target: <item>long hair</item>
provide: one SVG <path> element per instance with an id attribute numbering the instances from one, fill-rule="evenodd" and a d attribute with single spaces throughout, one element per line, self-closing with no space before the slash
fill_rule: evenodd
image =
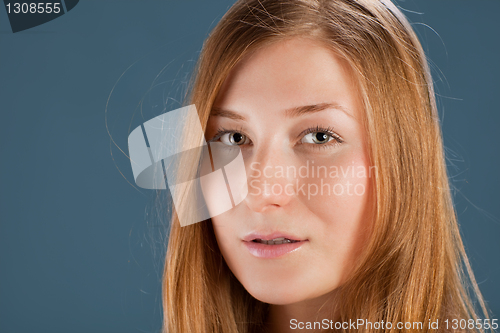
<path id="1" fill-rule="evenodd" d="M 240 0 L 231 7 L 206 40 L 195 72 L 188 102 L 196 105 L 202 125 L 205 130 L 214 101 L 231 69 L 247 54 L 270 43 L 296 36 L 306 36 L 322 42 L 324 46 L 346 59 L 356 76 L 363 100 L 365 128 L 368 134 L 368 144 L 371 164 L 378 170 L 374 179 L 375 214 L 372 231 L 358 265 L 350 277 L 338 290 L 342 304 L 334 319 L 341 322 L 362 318 L 369 322 L 424 323 L 421 327 L 388 328 L 362 327 L 361 332 L 430 332 L 429 321 L 440 320 L 439 331 L 445 331 L 444 319 L 477 319 L 476 301 L 484 317 L 488 315 L 465 252 L 460 235 L 449 187 L 439 119 L 428 64 L 418 39 L 403 14 L 390 1 L 362 0 Z M 164 333 L 202 332 L 246 333 L 262 331 L 269 305 L 253 299 L 228 268 L 218 248 L 210 220 L 181 228 L 176 213 L 173 213 L 163 281 Z"/>

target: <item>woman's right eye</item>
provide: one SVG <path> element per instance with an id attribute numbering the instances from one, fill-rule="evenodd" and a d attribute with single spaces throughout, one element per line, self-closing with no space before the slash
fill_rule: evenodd
<path id="1" fill-rule="evenodd" d="M 251 143 L 247 136 L 241 133 L 237 132 L 228 132 L 219 136 L 219 140 L 223 143 L 227 145 L 233 146 L 247 144 Z"/>

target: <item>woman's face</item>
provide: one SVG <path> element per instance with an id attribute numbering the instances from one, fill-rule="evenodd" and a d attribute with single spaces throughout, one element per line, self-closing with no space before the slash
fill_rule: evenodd
<path id="1" fill-rule="evenodd" d="M 244 200 L 232 209 L 211 219 L 219 247 L 230 269 L 250 294 L 261 301 L 272 304 L 290 304 L 319 297 L 333 291 L 343 283 L 355 264 L 359 254 L 365 245 L 371 224 L 371 180 L 377 170 L 370 168 L 365 132 L 362 122 L 362 105 L 359 91 L 346 62 L 316 41 L 297 37 L 265 46 L 245 58 L 232 70 L 215 102 L 207 127 L 206 139 L 241 148 L 246 169 L 248 193 Z"/>

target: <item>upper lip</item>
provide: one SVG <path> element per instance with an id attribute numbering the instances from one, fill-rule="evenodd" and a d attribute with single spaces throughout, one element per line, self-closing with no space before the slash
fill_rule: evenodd
<path id="1" fill-rule="evenodd" d="M 303 241 L 308 240 L 297 236 L 290 234 L 282 232 L 276 231 L 278 232 L 267 233 L 263 233 L 253 232 L 247 235 L 243 238 L 243 241 L 250 242 L 256 239 L 266 240 L 270 240 L 278 238 L 284 238 L 297 241 Z"/>

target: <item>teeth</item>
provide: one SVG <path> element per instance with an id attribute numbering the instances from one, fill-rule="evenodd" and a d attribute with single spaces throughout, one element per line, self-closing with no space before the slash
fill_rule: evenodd
<path id="1" fill-rule="evenodd" d="M 282 237 L 278 238 L 277 238 L 270 240 L 255 239 L 254 242 L 256 242 L 268 245 L 278 245 L 282 244 L 298 242 L 299 241 L 293 240 L 292 240 Z"/>

